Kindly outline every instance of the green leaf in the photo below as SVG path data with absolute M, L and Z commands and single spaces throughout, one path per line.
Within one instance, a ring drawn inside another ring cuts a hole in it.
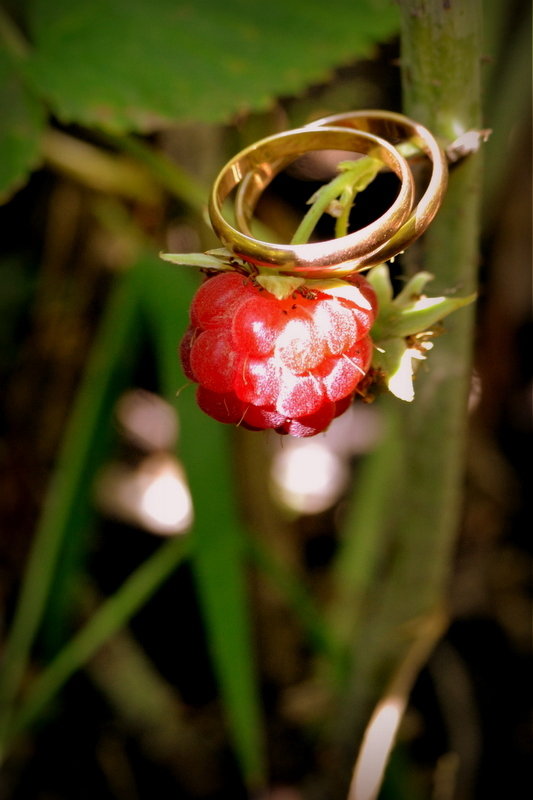
M 431 333 L 431 329 L 447 316 L 465 306 L 469 305 L 475 301 L 477 296 L 475 293 L 464 297 L 429 297 L 423 296 L 402 305 L 397 304 L 396 300 L 380 306 L 378 316 L 372 329 L 373 341 L 380 343 L 393 337 L 406 337 L 425 332 Z
M 412 402 L 414 398 L 413 373 L 413 360 L 421 354 L 408 346 L 404 338 L 394 337 L 380 342 L 372 361 L 373 367 L 381 370 L 385 378 L 388 389 L 395 396 L 407 402 Z
M 273 274 L 259 274 L 256 279 L 259 284 L 271 294 L 275 296 L 278 300 L 283 300 L 289 297 L 294 291 L 305 283 L 305 279 L 292 276 L 286 276 Z
M 203 0 L 112 0 L 32 0 L 29 11 L 29 28 L 35 47 L 28 64 L 35 87 L 46 97 L 60 120 L 101 127 L 118 133 L 130 130 L 148 131 L 178 121 L 220 122 L 245 111 L 267 109 L 278 95 L 295 95 L 313 83 L 327 80 L 331 69 L 372 53 L 372 46 L 398 33 L 398 12 L 392 0 L 338 0 L 333 8 L 321 0 L 270 0 L 266 2 Z
M 200 269 L 219 270 L 223 271 L 231 269 L 231 265 L 226 261 L 206 253 L 175 254 L 173 253 L 160 253 L 159 256 L 164 261 L 181 266 L 188 266 Z
M 6 201 L 10 195 L 21 187 L 29 174 L 38 165 L 41 155 L 41 137 L 44 127 L 45 114 L 40 102 L 28 92 L 14 62 L 4 49 L 0 48 L 0 109 L 1 113 L 0 136 L 0 202 Z
M 392 300 L 393 294 L 393 289 L 390 277 L 389 267 L 385 264 L 380 264 L 370 270 L 367 275 L 367 279 L 375 291 L 378 302 L 379 309 L 389 305 Z
M 390 336 L 409 336 L 429 329 L 450 314 L 459 309 L 474 302 L 478 294 L 474 294 L 463 297 L 423 297 L 413 303 L 408 307 L 401 310 L 396 317 L 392 315 L 382 323 Z
M 411 276 L 399 293 L 394 297 L 394 304 L 399 307 L 401 307 L 406 304 L 421 296 L 427 283 L 431 281 L 434 277 L 431 273 L 424 271 L 420 271 Z
M 392 287 L 388 266 L 382 263 L 368 272 L 368 279 L 377 294 L 379 312 L 372 329 L 373 341 L 380 343 L 395 337 L 406 337 L 425 332 L 431 333 L 431 328 L 451 313 L 474 302 L 477 295 L 473 293 L 463 297 L 429 297 L 421 293 L 433 276 L 430 272 L 422 271 L 414 274 L 399 293 L 393 298 Z

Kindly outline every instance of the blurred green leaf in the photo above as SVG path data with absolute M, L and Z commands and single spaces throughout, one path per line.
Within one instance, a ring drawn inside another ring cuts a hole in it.
M 123 280 L 119 281 L 108 302 L 64 437 L 56 468 L 49 487 L 24 577 L 16 610 L 4 654 L 3 668 L 0 678 L 0 718 L 3 724 L 0 728 L 0 743 L 6 734 L 15 701 L 36 634 L 39 628 L 57 574 L 58 562 L 63 554 L 66 540 L 70 550 L 73 540 L 78 538 L 87 514 L 95 466 L 102 453 L 112 419 L 111 411 L 113 400 L 118 392 L 117 385 L 123 386 L 135 347 L 134 340 L 139 327 L 138 302 L 135 283 L 129 273 Z
M 9 741 L 14 704 L 28 658 L 58 571 L 66 538 L 79 538 L 80 526 L 86 517 L 96 457 L 100 457 L 112 416 L 112 404 L 123 378 L 137 351 L 135 344 L 143 320 L 138 311 L 144 311 L 156 349 L 163 391 L 172 400 L 183 383 L 176 348 L 187 322 L 188 303 L 194 285 L 189 271 L 174 268 L 149 255 L 128 272 L 111 295 L 67 432 L 28 565 L 15 618 L 6 650 L 0 695 L 4 712 L 4 743 Z M 239 523 L 230 470 L 231 452 L 227 429 L 199 412 L 192 391 L 180 394 L 181 450 L 195 505 L 193 560 L 200 600 L 205 612 L 207 634 L 238 756 L 250 787 L 262 785 L 264 778 L 263 735 L 245 586 L 246 555 L 242 527 Z M 135 593 L 127 583 L 114 598 L 110 599 L 99 615 L 65 647 L 43 676 L 21 717 L 15 720 L 16 729 L 27 724 L 65 681 L 107 636 L 138 607 Z M 150 592 L 167 575 L 159 556 L 155 556 L 155 572 L 146 567 Z M 146 580 L 134 578 L 132 587 L 140 580 L 145 592 Z M 181 559 L 180 547 L 175 554 Z
M 40 145 L 45 119 L 44 109 L 38 99 L 28 92 L 17 70 L 15 63 L 9 56 L 6 50 L 0 47 L 0 112 L 1 116 L 0 131 L 0 202 L 6 201 L 12 193 L 22 186 L 30 173 L 40 161 Z
M 320 0 L 271 0 L 267 3 L 242 0 L 196 0 L 112 0 L 34 0 L 29 7 L 30 32 L 35 46 L 28 65 L 36 90 L 47 98 L 58 118 L 121 133 L 130 130 L 148 131 L 176 121 L 220 122 L 239 112 L 267 109 L 277 96 L 297 94 L 312 83 L 326 80 L 331 69 L 372 53 L 373 45 L 394 35 L 398 29 L 398 12 L 392 0 L 338 0 L 333 7 Z
M 141 338 L 141 319 L 135 283 L 131 274 L 118 279 L 108 299 L 75 402 L 60 461 L 49 492 L 57 492 L 59 507 L 64 506 L 65 514 L 63 521 L 56 519 L 61 539 L 57 561 L 45 608 L 39 642 L 46 656 L 54 655 L 64 642 L 72 621 L 72 605 L 80 575 L 83 571 L 95 516 L 93 501 L 93 487 L 95 475 L 113 447 L 115 420 L 115 404 L 120 395 L 130 384 Z M 68 479 L 62 480 L 63 473 L 68 473 Z
M 254 651 L 252 643 L 245 579 L 247 557 L 244 531 L 238 516 L 232 465 L 231 430 L 201 413 L 196 404 L 194 387 L 189 386 L 180 368 L 177 347 L 188 323 L 188 306 L 197 281 L 189 271 L 149 258 L 137 273 L 150 332 L 156 346 L 159 363 L 160 383 L 167 397 L 178 408 L 180 423 L 179 456 L 185 467 L 194 503 L 192 561 L 200 603 L 203 609 L 208 641 L 235 747 L 245 777 L 250 787 L 260 787 L 264 782 L 265 773 L 263 732 Z
M 189 538 L 181 536 L 174 538 L 162 545 L 133 572 L 113 595 L 103 602 L 86 624 L 75 634 L 37 678 L 31 687 L 27 697 L 15 717 L 10 735 L 17 735 L 33 723 L 38 715 L 69 678 L 89 660 L 106 641 L 131 619 L 134 614 L 147 602 L 150 597 L 172 573 L 187 555 L 190 547 Z

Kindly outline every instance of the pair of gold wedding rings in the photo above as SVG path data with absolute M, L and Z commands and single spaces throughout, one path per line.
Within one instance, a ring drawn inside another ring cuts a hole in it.
M 399 113 L 379 110 L 363 110 L 333 115 L 315 121 L 306 126 L 269 136 L 242 150 L 225 165 L 214 182 L 209 204 L 209 215 L 215 233 L 234 256 L 260 267 L 272 268 L 281 272 L 309 278 L 332 276 L 340 277 L 385 261 L 400 253 L 426 230 L 440 207 L 446 188 L 448 174 L 446 156 L 435 138 L 427 128 Z M 299 156 L 321 150 L 349 151 L 379 159 L 385 168 L 396 174 L 400 182 L 398 193 L 390 206 L 381 216 L 365 227 L 335 239 L 303 244 L 277 244 L 254 238 L 250 226 L 258 202 L 263 192 L 277 175 Z M 431 169 L 418 198 L 412 169 L 408 158 L 401 155 L 397 147 L 407 142 L 416 153 L 430 163 Z M 235 226 L 229 223 L 223 214 L 224 203 L 235 189 Z

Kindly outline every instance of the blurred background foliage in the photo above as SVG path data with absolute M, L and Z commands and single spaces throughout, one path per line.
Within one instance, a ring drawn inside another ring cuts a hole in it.
M 3 778 L 0 798 L 240 798 L 269 787 L 272 800 L 344 798 L 357 743 L 386 681 L 378 674 L 356 707 L 346 701 L 349 676 L 368 655 L 349 646 L 380 592 L 396 552 L 379 525 L 387 500 L 379 490 L 392 478 L 406 446 L 385 401 L 355 407 L 322 437 L 304 442 L 228 429 L 200 414 L 180 369 L 176 351 L 199 274 L 160 262 L 158 251 L 197 252 L 217 245 L 203 214 L 210 183 L 227 158 L 254 139 L 328 113 L 366 106 L 401 110 L 399 8 L 387 0 L 273 2 L 156 0 L 7 0 L 0 5 L 0 328 L 3 399 L 0 453 L 1 577 L 4 665 L 0 683 Z M 528 777 L 529 645 L 527 446 L 531 436 L 530 316 L 530 23 L 528 2 L 486 2 L 483 46 L 484 124 L 493 131 L 485 152 L 480 281 L 462 513 L 447 590 L 450 619 L 432 618 L 428 645 L 404 691 L 407 708 L 380 797 L 441 800 L 515 796 Z M 286 180 L 263 206 L 263 221 L 284 237 L 311 190 Z

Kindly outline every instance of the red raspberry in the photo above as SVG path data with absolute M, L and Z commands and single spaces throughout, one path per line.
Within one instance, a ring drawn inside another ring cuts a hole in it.
M 376 314 L 377 303 L 373 289 L 361 275 L 355 275 L 331 288 L 303 286 L 281 299 L 265 289 L 252 277 L 236 272 L 224 272 L 208 278 L 198 290 L 191 303 L 190 324 L 181 344 L 180 354 L 185 375 L 199 384 L 197 398 L 200 408 L 217 420 L 259 430 L 269 428 L 298 437 L 314 435 L 326 429 L 332 420 L 348 408 L 359 383 L 369 369 L 372 355 L 372 343 L 369 333 Z

